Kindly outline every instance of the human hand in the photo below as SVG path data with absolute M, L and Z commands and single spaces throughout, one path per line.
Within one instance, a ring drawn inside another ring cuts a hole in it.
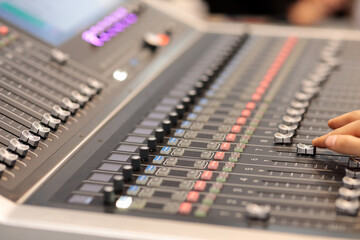
M 345 8 L 349 4 L 350 0 L 298 0 L 289 8 L 288 15 L 288 20 L 294 24 L 305 25 L 310 25 L 315 24 L 330 15 L 336 12 Z
M 314 146 L 322 148 L 327 148 L 334 151 L 345 154 L 360 156 L 360 110 L 356 111 L 350 112 L 335 118 L 328 121 L 328 126 L 334 130 L 327 134 L 313 140 L 312 143 Z

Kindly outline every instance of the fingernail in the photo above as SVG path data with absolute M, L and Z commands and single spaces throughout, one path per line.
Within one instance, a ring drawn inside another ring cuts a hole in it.
M 336 141 L 338 136 L 334 135 L 327 137 L 325 141 L 325 145 L 330 148 L 333 147 L 334 147 Z

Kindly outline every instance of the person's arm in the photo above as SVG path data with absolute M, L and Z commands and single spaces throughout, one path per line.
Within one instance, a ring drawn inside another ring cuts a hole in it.
M 356 111 L 350 112 L 330 120 L 328 123 L 329 127 L 333 129 L 330 133 L 315 139 L 311 142 L 314 146 L 322 148 L 327 148 L 337 152 L 352 155 L 360 156 L 360 110 Z

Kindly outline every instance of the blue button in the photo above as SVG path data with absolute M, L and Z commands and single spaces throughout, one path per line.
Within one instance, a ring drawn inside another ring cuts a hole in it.
M 167 144 L 171 146 L 173 146 L 177 145 L 178 141 L 179 142 L 178 138 L 171 138 L 169 139 Z
M 203 108 L 201 106 L 197 105 L 193 108 L 193 111 L 198 113 L 202 111 Z
M 147 166 L 144 172 L 147 174 L 154 174 L 156 170 L 156 167 L 152 165 L 148 165 L 150 166 Z
M 131 185 L 127 191 L 127 195 L 129 195 L 136 196 L 138 193 L 140 189 L 139 186 L 133 185 L 132 186 Z
M 155 156 L 155 158 L 153 160 L 153 164 L 162 164 L 164 160 L 164 157 L 162 156 Z
M 136 180 L 136 184 L 143 185 L 145 185 L 146 184 L 148 180 L 148 176 L 144 175 L 140 175 Z
M 181 128 L 189 128 L 191 124 L 191 122 L 187 121 L 183 121 L 181 125 Z
M 166 146 L 167 147 L 163 147 L 160 151 L 160 153 L 166 155 L 170 154 L 171 150 L 171 148 Z
M 200 99 L 199 104 L 202 105 L 206 105 L 208 102 L 209 101 L 205 98 L 201 98 L 203 99 Z
M 190 113 L 189 115 L 188 113 L 187 120 L 196 120 L 197 116 L 198 115 L 194 113 Z
M 211 96 L 209 97 L 214 96 L 214 91 L 213 90 L 209 90 L 206 92 L 206 96 Z
M 185 133 L 186 132 L 182 129 L 177 129 L 174 134 L 174 136 L 179 137 L 183 137 Z

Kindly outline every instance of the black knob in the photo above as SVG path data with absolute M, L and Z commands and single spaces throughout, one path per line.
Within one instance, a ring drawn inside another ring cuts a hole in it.
M 175 112 L 170 112 L 169 115 L 169 119 L 171 123 L 172 126 L 176 126 L 178 122 L 178 114 Z
M 141 167 L 141 160 L 140 156 L 134 155 L 136 156 L 132 156 L 131 159 L 131 164 L 133 171 L 139 171 Z
M 162 123 L 163 131 L 164 129 L 165 134 L 170 134 L 171 128 L 171 121 L 169 120 L 164 120 Z
M 140 147 L 140 151 L 139 156 L 140 154 L 141 161 L 148 161 L 149 159 L 149 147 L 145 146 L 141 146 L 143 147 Z
M 200 81 L 204 84 L 204 88 L 208 86 L 210 82 L 209 77 L 207 75 L 203 75 L 200 79 Z
M 115 193 L 122 193 L 124 188 L 124 180 L 123 176 L 119 175 L 115 175 L 113 179 L 113 186 Z
M 127 182 L 132 181 L 133 175 L 133 170 L 132 166 L 128 165 L 125 165 L 123 168 L 123 177 L 125 182 Z
M 155 136 L 158 143 L 163 143 L 164 141 L 164 136 L 165 134 L 164 129 L 159 128 L 155 130 Z
M 149 137 L 147 140 L 147 144 L 150 151 L 155 152 L 157 149 L 157 141 L 156 137 Z
M 204 83 L 203 83 L 200 81 L 196 83 L 194 87 L 198 96 L 201 94 L 204 88 Z
M 191 101 L 189 97 L 186 97 L 182 99 L 182 103 L 184 107 L 184 110 L 187 111 L 189 110 Z
M 205 72 L 205 75 L 208 76 L 208 77 L 211 82 L 214 78 L 216 74 L 215 73 L 210 67 L 209 70 L 208 68 Z
M 115 200 L 115 196 L 114 189 L 112 186 L 106 186 L 105 188 L 104 186 L 103 195 L 103 203 L 106 205 L 110 205 L 114 204 Z
M 183 118 L 185 110 L 185 109 L 184 105 L 177 105 L 176 108 L 176 113 L 177 113 L 179 118 Z
M 188 91 L 187 95 L 190 99 L 190 103 L 193 104 L 195 103 L 195 99 L 197 95 L 196 91 L 195 90 L 191 90 L 189 91 Z

